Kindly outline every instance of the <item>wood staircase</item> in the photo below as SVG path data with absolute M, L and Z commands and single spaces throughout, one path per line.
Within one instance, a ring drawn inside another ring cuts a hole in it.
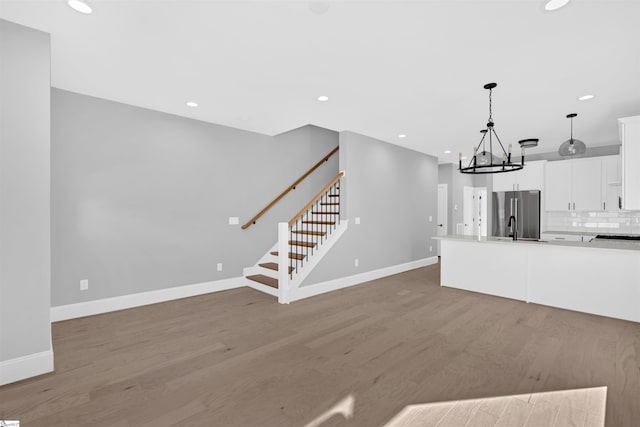
M 305 213 L 304 220 L 297 221 L 290 231 L 292 239 L 287 242 L 290 249 L 288 256 L 290 263 L 288 267 L 288 272 L 291 277 L 298 268 L 303 266 L 315 252 L 316 248 L 328 238 L 332 230 L 339 222 L 340 208 L 340 202 L 321 202 L 316 204 L 310 212 Z M 278 263 L 279 251 L 272 250 L 268 252 L 268 257 L 258 264 L 261 273 L 245 276 L 250 280 L 275 289 L 279 287 L 277 275 L 279 268 Z M 339 199 L 339 186 L 333 186 L 330 193 L 324 196 L 333 200 Z M 338 218 L 332 221 L 327 218 Z

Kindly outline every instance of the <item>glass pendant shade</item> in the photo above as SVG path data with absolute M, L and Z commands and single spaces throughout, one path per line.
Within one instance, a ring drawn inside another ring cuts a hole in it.
M 561 144 L 558 151 L 561 156 L 573 156 L 585 154 L 587 149 L 585 143 L 580 140 L 576 139 L 569 139 Z
M 484 151 L 477 154 L 476 159 L 476 164 L 479 165 L 492 165 L 490 164 L 498 165 L 502 164 L 502 161 L 495 155 L 487 151 Z
M 573 118 L 577 117 L 577 113 L 571 113 L 566 116 L 566 118 L 569 118 L 571 123 L 571 134 L 570 138 L 561 144 L 558 150 L 559 155 L 564 157 L 568 157 L 580 155 L 585 154 L 587 150 L 585 143 L 580 140 L 573 138 Z

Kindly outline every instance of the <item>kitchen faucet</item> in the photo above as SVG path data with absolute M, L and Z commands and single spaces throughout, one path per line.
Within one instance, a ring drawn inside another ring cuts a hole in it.
M 507 226 L 510 227 L 512 226 L 512 220 L 513 222 L 513 232 L 512 234 L 514 242 L 516 239 L 517 241 L 517 220 L 515 216 L 511 215 L 509 218 L 509 220 Z

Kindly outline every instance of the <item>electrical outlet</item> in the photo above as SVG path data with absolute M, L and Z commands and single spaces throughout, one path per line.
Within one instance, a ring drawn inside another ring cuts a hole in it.
M 429 247 L 429 251 L 432 252 L 433 250 L 433 248 L 431 244 Z
M 223 270 L 223 266 L 222 263 L 217 263 L 217 271 L 221 271 Z
M 355 224 L 358 225 L 360 224 L 360 217 L 355 217 Z
M 359 259 L 355 259 L 354 262 L 354 266 L 357 267 L 359 266 Z
M 229 225 L 238 225 L 239 223 L 239 217 L 229 217 Z
M 431 222 L 433 221 L 433 217 L 431 215 L 428 217 L 428 221 Z
M 88 279 L 82 279 L 84 280 L 80 280 L 80 290 L 87 290 L 89 286 L 89 282 Z

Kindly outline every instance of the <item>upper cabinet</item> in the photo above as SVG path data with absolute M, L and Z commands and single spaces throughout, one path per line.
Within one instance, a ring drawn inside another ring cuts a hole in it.
M 596 157 L 594 158 L 587 158 L 570 160 L 573 164 L 572 173 L 572 209 L 576 211 L 591 211 L 604 210 L 604 206 L 602 202 L 601 185 L 602 187 L 602 162 L 601 158 Z
M 622 145 L 621 149 L 622 167 L 621 173 L 622 177 L 622 207 L 627 210 L 640 210 L 640 116 L 619 119 L 619 128 Z
M 546 166 L 545 199 L 545 210 L 550 211 L 596 211 L 607 210 L 606 203 L 603 199 L 603 157 L 595 157 L 549 162 Z
M 546 178 L 544 195 L 545 203 L 545 209 L 548 211 L 567 211 L 572 210 L 572 165 L 570 161 L 553 161 L 546 164 Z
M 493 191 L 507 191 L 530 190 L 542 190 L 544 183 L 544 170 L 546 161 L 525 162 L 524 169 L 514 172 L 499 173 L 493 175 Z
M 621 157 L 620 155 L 602 157 L 602 190 L 603 208 L 607 211 L 616 211 L 622 209 L 622 192 L 621 169 Z

